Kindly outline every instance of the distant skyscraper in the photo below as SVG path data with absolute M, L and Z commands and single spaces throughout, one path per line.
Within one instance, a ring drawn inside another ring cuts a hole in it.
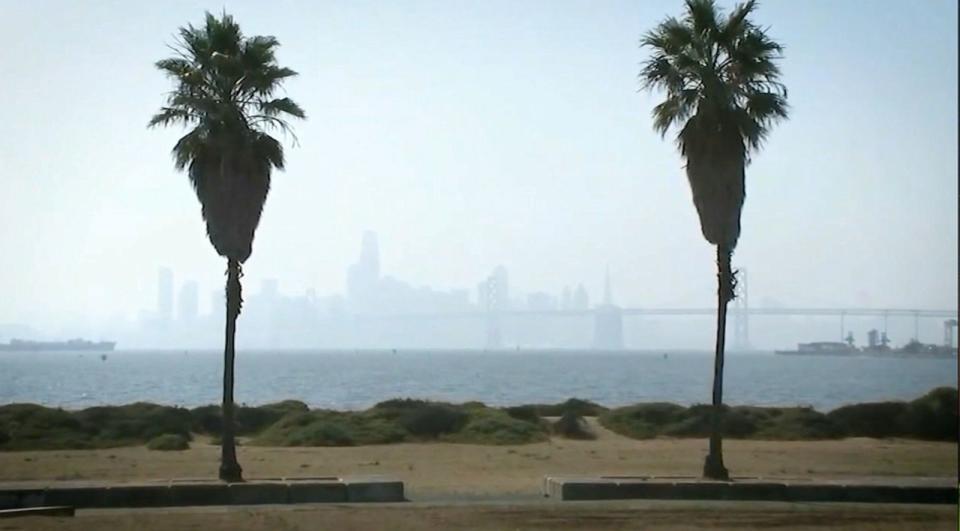
M 481 308 L 488 310 L 501 310 L 509 308 L 509 280 L 507 270 L 502 266 L 497 266 L 488 277 L 478 284 L 478 303 Z
M 210 296 L 210 314 L 213 316 L 221 316 L 225 315 L 225 292 L 223 288 L 219 289 L 213 290 Z
M 570 310 L 572 306 L 572 296 L 570 288 L 566 285 L 563 289 L 561 297 L 560 308 L 563 310 Z
M 607 267 L 605 275 L 604 296 L 603 304 L 607 306 L 613 305 L 613 300 L 612 295 L 610 278 L 609 267 Z
M 379 279 L 380 273 L 379 250 L 377 234 L 372 231 L 365 231 L 363 235 L 360 262 L 368 268 L 370 276 L 375 279 Z
M 375 303 L 380 274 L 379 251 L 376 232 L 364 231 L 360 256 L 357 262 L 351 265 L 348 270 L 347 281 L 347 290 L 350 301 L 355 309 L 368 310 Z
M 493 280 L 496 285 L 498 309 L 508 309 L 510 305 L 510 299 L 509 278 L 508 273 L 505 267 L 501 265 L 495 268 L 492 275 Z
M 582 284 L 579 283 L 573 296 L 572 305 L 573 309 L 578 310 L 585 310 L 589 309 L 589 297 L 586 290 Z
M 196 320 L 198 316 L 198 287 L 197 282 L 189 281 L 182 284 L 178 299 L 178 320 L 186 322 L 192 322 Z
M 158 273 L 158 293 L 157 306 L 158 316 L 161 320 L 168 321 L 172 319 L 173 315 L 173 274 L 171 270 L 167 268 L 161 268 Z
M 478 302 L 480 307 L 486 311 L 487 328 L 486 333 L 485 348 L 494 349 L 502 348 L 503 344 L 501 326 L 500 311 L 509 308 L 509 286 L 507 270 L 502 266 L 498 266 L 485 280 L 478 284 Z
M 622 312 L 620 308 L 614 305 L 610 279 L 609 268 L 607 268 L 605 278 L 603 303 L 594 309 L 594 334 L 593 347 L 602 350 L 618 350 L 623 348 L 623 337 Z

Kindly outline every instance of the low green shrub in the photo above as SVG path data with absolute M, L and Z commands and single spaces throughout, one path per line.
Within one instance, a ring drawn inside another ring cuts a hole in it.
M 617 433 L 636 439 L 645 439 L 655 437 L 661 433 L 662 427 L 683 420 L 686 408 L 675 404 L 662 403 L 648 403 L 632 405 L 610 410 L 600 415 L 600 424 Z
M 533 423 L 537 423 L 541 421 L 541 416 L 536 405 L 522 405 L 520 406 L 506 407 L 502 409 L 511 417 L 515 419 Z
M 402 398 L 398 398 L 394 399 L 391 399 L 377 403 L 371 409 L 387 412 L 391 412 L 397 415 L 406 410 L 418 409 L 436 403 L 420 399 Z
M 122 406 L 105 406 L 88 408 L 74 413 L 75 418 L 82 423 L 96 429 L 96 439 L 108 445 L 142 444 L 162 434 L 178 434 L 190 440 L 192 419 L 187 409 L 140 402 Z
M 875 403 L 863 403 L 844 406 L 829 412 L 826 416 L 836 424 L 842 426 L 847 436 L 871 437 L 880 438 L 905 436 L 908 432 L 907 428 L 909 409 L 907 404 L 903 402 L 879 402 Z
M 467 422 L 469 414 L 462 410 L 446 404 L 429 404 L 420 408 L 408 410 L 398 418 L 399 425 L 410 434 L 416 437 L 436 438 L 441 435 L 459 431 Z
M 674 418 L 673 422 L 653 427 L 660 429 L 658 434 L 679 437 L 707 437 L 711 433 L 713 422 L 713 407 L 708 405 L 694 405 L 679 414 L 679 418 Z M 757 415 L 726 406 L 722 406 L 721 411 L 720 425 L 723 436 L 733 438 L 746 438 L 757 431 Z
M 528 407 L 534 407 L 540 416 L 549 417 L 559 417 L 568 411 L 579 416 L 599 416 L 609 409 L 605 407 L 590 401 L 576 398 L 571 398 L 563 402 L 552 404 L 533 404 Z
M 449 435 L 444 439 L 451 442 L 500 445 L 517 444 L 524 444 L 548 440 L 547 433 L 542 425 L 516 419 L 501 410 L 493 409 L 473 411 L 468 422 L 458 433 Z
M 287 400 L 280 402 L 253 407 L 243 406 L 235 408 L 235 434 L 240 435 L 250 435 L 258 433 L 277 422 L 281 418 L 288 414 L 305 412 L 310 410 L 304 402 L 293 400 Z M 194 432 L 219 436 L 222 432 L 222 414 L 220 406 L 209 405 L 195 408 L 190 411 L 192 422 L 192 428 Z
M 810 408 L 781 408 L 771 407 L 723 406 L 721 410 L 720 430 L 723 437 L 780 440 L 815 439 L 825 439 L 841 437 L 845 433 L 834 421 Z M 612 410 L 600 417 L 601 424 L 615 432 L 632 438 L 643 439 L 660 436 L 705 438 L 711 434 L 713 423 L 713 407 L 709 405 L 695 405 L 688 408 L 668 403 L 652 403 L 629 406 Z
M 551 426 L 553 434 L 569 439 L 586 440 L 591 440 L 596 438 L 596 434 L 591 430 L 584 418 L 576 414 L 571 411 L 567 411 L 555 422 Z
M 958 392 L 957 388 L 941 387 L 932 390 L 925 395 L 909 403 L 905 422 L 908 434 L 919 439 L 950 441 L 957 441 L 960 430 L 960 422 L 958 422 Z
M 221 406 L 217 405 L 207 405 L 194 408 L 190 410 L 192 421 L 192 430 L 197 433 L 205 434 L 218 435 L 222 432 L 222 421 Z
M 355 440 L 343 425 L 328 421 L 322 420 L 308 424 L 301 429 L 291 432 L 287 442 L 289 446 L 351 446 L 355 444 Z
M 546 433 L 541 424 L 514 419 L 502 410 L 475 405 L 467 406 L 416 400 L 401 399 L 382 402 L 365 411 L 357 412 L 313 411 L 285 416 L 254 439 L 251 444 L 286 446 L 343 446 L 429 440 L 482 444 L 518 444 L 546 439 Z
M 188 410 L 179 408 L 143 403 L 136 403 L 123 406 L 100 406 L 73 412 L 27 404 L 14 404 L 0 407 L 0 430 L 7 434 L 9 440 L 0 443 L 0 449 L 9 450 L 44 449 L 73 449 L 102 448 L 142 444 L 159 435 L 166 433 L 176 433 L 190 440 L 190 423 Z
M 752 438 L 772 440 L 808 440 L 833 439 L 845 436 L 845 431 L 841 426 L 824 414 L 816 411 L 809 407 L 794 407 L 790 408 L 755 408 L 765 410 L 766 416 L 760 424 L 758 429 Z
M 586 400 L 571 399 L 559 404 L 490 408 L 479 402 L 456 404 L 413 399 L 395 399 L 382 402 L 365 411 L 311 410 L 300 401 L 286 401 L 262 406 L 236 408 L 237 435 L 253 435 L 252 444 L 283 446 L 343 446 L 431 440 L 477 444 L 523 444 L 547 440 L 549 432 L 567 438 L 587 438 L 592 435 L 582 417 L 599 414 L 600 424 L 617 433 L 639 439 L 661 436 L 684 437 L 708 437 L 712 424 L 712 406 L 702 405 L 686 407 L 668 403 L 643 403 L 609 410 Z M 102 448 L 143 444 L 158 445 L 175 437 L 188 443 L 192 432 L 210 434 L 219 442 L 221 423 L 219 405 L 188 409 L 136 402 L 128 405 L 94 407 L 74 412 L 31 404 L 0 405 L 0 450 L 73 449 Z M 722 407 L 721 430 L 725 437 L 782 440 L 812 440 L 850 436 L 873 437 L 909 437 L 932 440 L 958 441 L 958 396 L 956 388 L 938 388 L 910 402 L 885 402 L 848 405 L 823 414 L 810 408 L 745 407 Z M 560 420 L 550 425 L 541 419 L 545 416 L 560 416 Z
M 363 412 L 339 412 L 323 410 L 317 410 L 301 413 L 292 413 L 285 416 L 264 431 L 251 442 L 255 445 L 268 446 L 346 446 L 372 444 L 382 444 L 399 442 L 405 439 L 407 435 L 396 423 L 377 416 Z
M 10 404 L 0 407 L 0 430 L 7 434 L 7 440 L 0 444 L 0 449 L 9 450 L 92 448 L 91 435 L 97 431 L 91 426 L 85 426 L 69 412 L 60 409 L 50 408 L 32 404 Z
M 156 437 L 147 442 L 147 447 L 149 450 L 160 451 L 178 451 L 187 450 L 189 447 L 189 440 L 180 434 L 164 434 Z

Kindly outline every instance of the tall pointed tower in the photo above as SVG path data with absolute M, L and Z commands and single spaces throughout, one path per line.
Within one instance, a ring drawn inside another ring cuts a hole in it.
M 623 337 L 622 312 L 620 308 L 613 304 L 613 299 L 610 275 L 608 266 L 605 273 L 604 294 L 603 303 L 594 309 L 594 329 L 593 348 L 599 350 L 619 350 L 623 348 Z

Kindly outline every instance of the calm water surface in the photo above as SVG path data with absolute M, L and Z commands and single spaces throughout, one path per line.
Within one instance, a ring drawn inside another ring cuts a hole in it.
M 236 401 L 252 405 L 291 398 L 319 407 L 346 409 L 364 408 L 382 400 L 401 396 L 459 401 L 477 400 L 496 405 L 559 401 L 575 396 L 611 406 L 647 401 L 669 401 L 683 404 L 706 403 L 710 400 L 712 353 L 672 352 L 665 359 L 662 352 L 506 352 L 401 350 L 397 352 L 247 351 L 237 353 Z M 98 353 L 0 353 L 0 403 L 29 402 L 73 408 L 144 401 L 185 406 L 218 403 L 222 376 L 222 354 L 214 351 L 116 351 L 103 361 Z M 824 411 L 851 402 L 915 398 L 936 386 L 957 386 L 957 360 L 917 360 L 826 357 L 803 358 L 760 353 L 727 355 L 724 401 L 734 404 L 777 405 L 811 405 Z

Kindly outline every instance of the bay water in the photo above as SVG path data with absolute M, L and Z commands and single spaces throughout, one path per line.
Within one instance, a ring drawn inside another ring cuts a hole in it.
M 475 400 L 495 406 L 558 402 L 574 396 L 610 406 L 662 400 L 681 404 L 710 403 L 713 357 L 707 352 L 492 351 L 262 351 L 238 351 L 235 398 L 238 403 L 256 405 L 286 399 L 298 399 L 316 408 L 361 409 L 390 398 L 408 397 L 461 402 Z M 142 401 L 190 407 L 220 402 L 223 355 L 217 351 L 130 351 L 109 352 L 104 359 L 95 352 L 0 352 L 0 404 L 27 402 L 74 409 L 98 405 L 115 405 Z M 914 399 L 937 386 L 957 386 L 957 359 L 919 359 L 780 356 L 764 352 L 727 355 L 724 402 L 731 404 L 770 405 L 808 405 L 824 411 L 853 402 Z

